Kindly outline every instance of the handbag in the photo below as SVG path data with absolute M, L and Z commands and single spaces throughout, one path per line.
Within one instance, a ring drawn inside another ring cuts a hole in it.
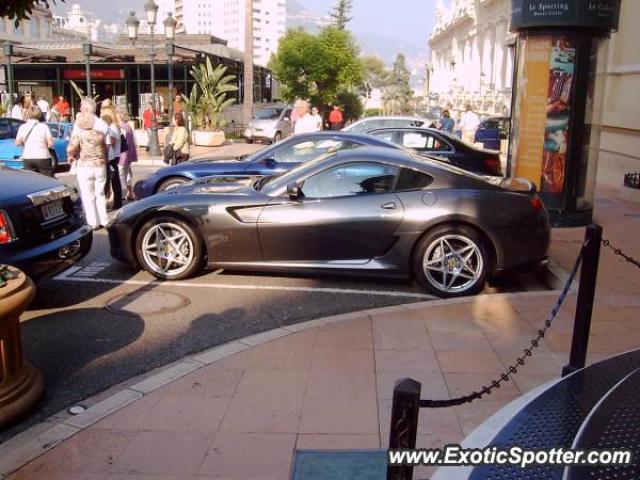
M 174 144 L 168 143 L 167 143 L 164 148 L 163 153 L 163 160 L 165 164 L 175 164 L 176 151 L 174 150 L 173 145 Z

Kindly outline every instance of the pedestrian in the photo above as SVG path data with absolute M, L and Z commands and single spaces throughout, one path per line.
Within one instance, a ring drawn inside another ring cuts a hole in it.
M 184 102 L 182 97 L 179 93 L 175 98 L 173 104 L 174 115 L 175 114 L 179 114 L 182 116 L 184 116 L 185 107 Z
M 16 135 L 15 144 L 19 146 L 24 145 L 22 157 L 25 171 L 27 170 L 53 177 L 54 175 L 54 167 L 49 149 L 53 147 L 53 140 L 51 132 L 47 124 L 42 122 L 42 111 L 36 106 L 32 106 L 26 112 L 25 123 L 20 126 Z
M 116 115 L 117 122 L 121 133 L 121 151 L 119 163 L 121 188 L 123 192 L 126 191 L 126 195 L 125 199 L 129 201 L 134 200 L 134 194 L 132 186 L 133 177 L 132 174 L 131 164 L 138 161 L 135 139 L 132 129 L 128 123 L 129 117 L 127 113 L 117 110 Z
M 331 130 L 341 130 L 344 121 L 342 113 L 338 105 L 335 105 L 329 115 L 329 122 Z
M 11 110 L 11 115 L 10 113 L 11 118 L 19 120 L 25 120 L 26 100 L 25 95 L 21 95 L 18 100 L 16 104 L 14 104 Z
M 122 207 L 123 197 L 119 169 L 119 163 L 121 151 L 121 139 L 120 132 L 114 118 L 114 109 L 111 107 L 104 108 L 100 118 L 108 125 L 107 136 L 107 181 L 105 187 L 105 195 L 111 190 L 113 197 L 113 201 L 112 208 L 116 210 Z
M 172 134 L 168 144 L 172 145 L 173 151 L 174 165 L 188 160 L 190 156 L 190 149 L 189 134 L 186 128 L 183 114 L 176 113 L 174 116 L 174 126 Z
M 60 122 L 60 116 L 59 111 L 58 111 L 56 106 L 53 106 L 49 111 L 47 115 L 45 120 L 48 122 Z
M 47 100 L 42 96 L 38 96 L 38 100 L 37 100 L 36 104 L 40 109 L 42 113 L 42 121 L 44 121 L 48 118 L 48 114 L 50 109 L 50 106 Z
M 149 149 L 148 142 L 149 144 L 150 133 L 151 127 L 152 129 L 153 120 L 155 113 L 153 105 L 151 102 L 148 102 L 142 116 L 143 124 L 143 128 L 147 135 L 147 144 L 146 148 L 147 152 Z
M 60 118 L 63 122 L 70 122 L 70 106 L 63 95 L 59 95 L 57 101 L 54 105 L 59 114 Z
M 109 223 L 105 192 L 105 186 L 107 179 L 107 171 L 106 167 L 107 157 L 106 133 L 102 130 L 101 121 L 95 116 L 95 102 L 86 97 L 81 104 L 81 113 L 77 116 L 71 139 L 67 149 L 68 155 L 74 165 L 86 219 L 90 227 L 95 230 L 105 227 Z
M 455 121 L 451 118 L 449 110 L 445 109 L 442 113 L 442 117 L 439 121 L 439 129 L 449 132 L 449 133 L 453 133 L 453 129 L 455 125 Z
M 323 120 L 319 113 L 319 111 L 317 107 L 313 107 L 311 111 L 311 116 L 315 119 L 317 128 L 317 131 L 321 131 L 322 129 Z
M 462 132 L 462 140 L 467 143 L 473 144 L 475 141 L 475 137 L 476 131 L 480 123 L 479 116 L 474 112 L 473 112 L 470 104 L 465 105 L 465 111 L 462 116 L 460 122 L 460 128 Z
M 294 134 L 307 133 L 318 131 L 316 119 L 310 114 L 309 108 L 309 104 L 307 101 L 301 100 L 295 105 L 298 113 L 298 117 L 295 124 L 294 130 Z
M 301 100 L 296 100 L 293 108 L 290 115 L 290 119 L 292 130 L 293 128 L 295 132 L 295 125 L 299 117 L 299 109 L 298 107 Z

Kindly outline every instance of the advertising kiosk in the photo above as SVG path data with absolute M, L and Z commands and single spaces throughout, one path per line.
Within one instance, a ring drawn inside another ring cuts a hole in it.
M 511 139 L 510 171 L 512 175 L 527 178 L 535 183 L 549 212 L 553 226 L 579 226 L 591 223 L 599 146 L 601 116 L 609 34 L 618 27 L 621 0 L 512 0 L 511 30 L 518 33 L 516 71 L 512 109 L 513 113 Z

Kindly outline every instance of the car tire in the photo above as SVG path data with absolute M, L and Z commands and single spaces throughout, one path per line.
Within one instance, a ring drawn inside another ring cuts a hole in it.
M 252 138 L 247 138 L 246 140 L 248 144 L 252 144 L 254 143 L 254 139 Z
M 490 260 L 485 243 L 481 235 L 475 230 L 465 226 L 451 225 L 438 227 L 426 233 L 420 240 L 414 250 L 412 261 L 412 271 L 415 281 L 429 293 L 444 298 L 451 298 L 477 294 L 482 290 L 486 282 L 491 266 Z
M 201 238 L 192 226 L 185 221 L 173 216 L 160 216 L 147 221 L 139 230 L 135 241 L 137 261 L 143 269 L 161 280 L 179 280 L 189 278 L 196 274 L 203 268 L 204 250 Z M 164 257 L 158 257 L 161 253 Z
M 281 132 L 276 132 L 274 136 L 273 141 L 272 143 L 276 143 L 282 140 L 282 136 Z
M 181 177 L 171 177 L 161 182 L 157 190 L 157 193 L 160 193 L 187 183 L 189 180 L 185 178 Z

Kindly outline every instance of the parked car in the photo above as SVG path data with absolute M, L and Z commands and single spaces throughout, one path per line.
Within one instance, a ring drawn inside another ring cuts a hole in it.
M 244 132 L 244 136 L 250 143 L 256 141 L 267 141 L 275 143 L 289 136 L 293 131 L 291 119 L 292 108 L 283 106 L 262 108 L 256 111 L 253 118 L 247 127 Z
M 15 119 L 7 117 L 0 117 L 0 140 L 15 139 L 17 134 L 17 131 L 20 125 L 24 123 L 22 120 Z
M 251 175 L 273 176 L 281 174 L 293 168 L 299 164 L 315 158 L 327 152 L 357 145 L 374 145 L 391 147 L 395 146 L 377 138 L 367 135 L 330 131 L 332 132 L 319 132 L 295 135 L 244 158 L 220 160 L 204 159 L 192 160 L 175 165 L 159 169 L 148 177 L 137 182 L 134 186 L 134 192 L 136 199 L 144 198 L 155 193 L 170 189 L 198 178 L 215 175 L 227 178 Z
M 421 154 L 434 155 L 448 159 L 451 164 L 475 173 L 498 176 L 502 175 L 500 156 L 498 151 L 477 148 L 464 142 L 457 137 L 445 131 L 427 128 L 384 128 L 369 131 L 368 134 L 405 147 L 414 149 Z
M 47 123 L 51 131 L 53 139 L 53 147 L 50 151 L 53 159 L 54 165 L 58 168 L 68 163 L 67 152 L 66 150 L 70 139 L 73 127 L 73 123 L 53 122 Z M 0 164 L 11 168 L 22 169 L 24 166 L 22 159 L 23 146 L 19 146 L 15 145 L 15 135 L 10 139 L 0 140 Z
M 510 130 L 510 117 L 489 117 L 481 121 L 475 135 L 475 142 L 483 144 L 484 148 L 496 150 L 501 150 L 501 141 L 509 138 Z
M 92 231 L 85 221 L 78 191 L 72 186 L 55 179 L 35 173 L 0 167 L 0 264 L 9 264 L 20 268 L 33 278 L 37 279 L 54 275 L 74 264 L 88 253 L 92 244 Z
M 328 153 L 277 177 L 260 177 L 249 183 L 215 183 L 204 179 L 127 205 L 119 210 L 108 227 L 111 255 L 115 258 L 141 267 L 160 279 L 177 280 L 194 276 L 205 266 L 230 270 L 273 271 L 311 274 L 324 273 L 352 273 L 412 277 L 429 292 L 446 298 L 478 293 L 488 278 L 495 272 L 541 261 L 546 257 L 550 233 L 548 215 L 532 184 L 525 180 L 492 178 L 493 184 L 481 177 L 401 149 L 374 147 L 361 147 Z
M 365 133 L 371 130 L 390 127 L 428 127 L 435 123 L 435 120 L 423 117 L 411 116 L 403 116 L 398 115 L 394 116 L 378 116 L 366 117 L 347 126 L 342 129 L 344 131 L 358 133 Z

